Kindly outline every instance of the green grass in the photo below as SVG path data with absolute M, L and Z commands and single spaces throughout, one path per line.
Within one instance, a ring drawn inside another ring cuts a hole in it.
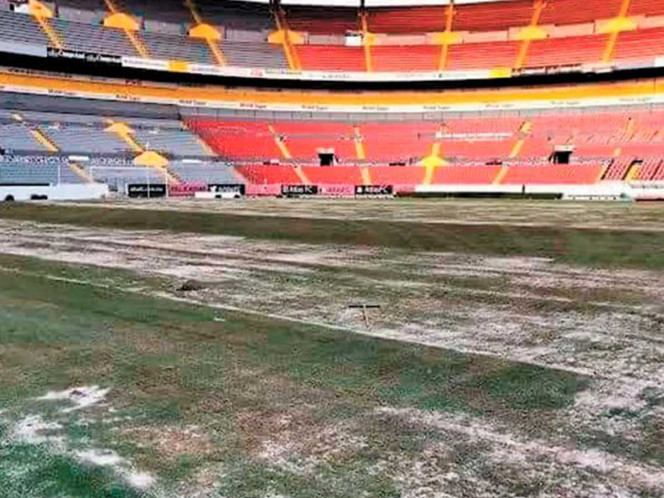
M 413 408 L 443 413 L 450 412 L 484 415 L 509 426 L 536 428 L 540 419 L 571 405 L 577 392 L 588 386 L 588 379 L 570 373 L 480 356 L 359 336 L 321 328 L 230 312 L 222 312 L 224 322 L 214 321 L 220 311 L 124 292 L 121 287 L 159 288 L 160 282 L 144 282 L 128 273 L 50 263 L 27 258 L 3 258 L 4 270 L 30 271 L 29 275 L 0 270 L 0 406 L 10 422 L 33 412 L 62 422 L 71 447 L 111 447 L 143 469 L 156 473 L 167 486 L 192 479 L 200 469 L 224 464 L 219 493 L 235 497 L 263 496 L 269 491 L 295 497 L 334 496 L 400 496 L 390 474 L 368 469 L 387 452 L 404 457 L 420 453 L 424 443 L 440 437 L 429 429 L 396 417 L 377 415 L 378 407 Z M 47 447 L 27 447 L 13 443 L 1 434 L 0 496 L 134 497 L 136 492 L 108 472 L 75 462 L 68 454 L 51 453 Z M 274 421 L 286 415 L 296 424 L 287 430 L 295 442 L 311 438 L 326 428 L 343 422 L 352 435 L 369 441 L 368 447 L 351 450 L 319 465 L 312 474 L 300 475 L 255 457 L 263 441 L 281 434 L 284 429 Z M 65 416 L 29 399 L 51 390 L 91 384 L 112 387 L 110 403 L 128 421 L 109 424 L 94 421 L 81 429 L 79 413 Z M 160 435 L 166 427 L 202 426 L 211 439 L 205 453 L 195 444 L 173 452 L 151 441 L 142 441 L 130 430 L 135 427 L 152 428 Z M 111 286 L 107 289 L 48 279 L 45 276 L 98 279 Z M 30 460 L 34 467 L 17 478 L 15 473 Z M 38 495 L 22 492 L 39 481 Z
M 2 445 L 0 449 L 0 496 L 7 497 L 35 498 L 63 496 L 70 498 L 141 498 L 143 493 L 133 489 L 127 484 L 120 481 L 106 469 L 84 465 L 70 457 L 53 455 L 43 448 L 32 445 Z M 18 468 L 23 470 L 19 477 L 14 473 Z
M 83 226 L 146 230 L 156 229 L 207 234 L 219 234 L 323 244 L 355 244 L 423 250 L 484 254 L 541 256 L 576 264 L 595 266 L 611 266 L 643 268 L 664 268 L 664 231 L 582 228 L 571 228 L 567 226 L 523 226 L 491 224 L 478 224 L 432 223 L 413 221 L 399 221 L 273 217 L 204 212 L 144 210 L 79 206 L 19 204 L 9 205 L 0 205 L 0 218 L 71 224 Z

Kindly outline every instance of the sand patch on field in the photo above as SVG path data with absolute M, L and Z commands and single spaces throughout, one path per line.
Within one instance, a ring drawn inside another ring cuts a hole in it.
M 93 446 L 93 442 L 86 439 L 75 440 L 69 431 L 70 426 L 78 424 L 83 413 L 100 404 L 110 392 L 112 388 L 101 388 L 97 386 L 84 386 L 58 391 L 50 391 L 44 395 L 28 400 L 25 409 L 32 412 L 16 420 L 4 420 L 8 425 L 7 438 L 0 442 L 0 446 L 24 445 L 39 446 L 49 455 L 71 458 L 82 465 L 107 469 L 121 481 L 136 489 L 147 490 L 155 486 L 156 480 L 151 474 L 139 470 L 128 460 L 113 450 Z M 38 404 L 46 403 L 66 403 L 75 405 L 63 408 L 54 413 L 36 413 Z M 84 420 L 84 426 L 88 420 Z M 37 466 L 41 463 L 35 462 Z
M 67 401 L 74 406 L 64 408 L 60 411 L 64 413 L 69 413 L 75 411 L 80 410 L 94 406 L 102 402 L 110 391 L 110 388 L 103 389 L 98 386 L 83 386 L 60 391 L 49 391 L 46 395 L 36 398 L 37 401 Z

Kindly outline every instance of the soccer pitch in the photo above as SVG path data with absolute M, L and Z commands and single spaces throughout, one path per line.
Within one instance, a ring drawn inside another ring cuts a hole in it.
M 252 200 L 226 203 L 160 201 L 98 205 L 2 205 L 0 215 L 0 497 L 233 497 L 662 496 L 664 485 L 664 206 L 656 205 L 542 203 L 510 201 L 378 201 Z

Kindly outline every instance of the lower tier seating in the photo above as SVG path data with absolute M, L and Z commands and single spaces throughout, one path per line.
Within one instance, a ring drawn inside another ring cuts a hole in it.
M 600 178 L 605 168 L 597 165 L 547 165 L 545 166 L 512 166 L 507 168 L 507 172 L 500 183 L 510 185 L 557 184 L 595 184 Z
M 426 167 L 414 166 L 367 166 L 363 174 L 362 167 L 356 166 L 311 166 L 303 167 L 278 165 L 237 166 L 237 172 L 250 183 L 260 185 L 298 185 L 302 184 L 323 185 L 390 185 L 413 186 L 427 183 L 434 185 L 483 185 L 500 184 L 504 185 L 575 184 L 594 184 L 599 181 L 605 168 L 600 165 L 459 165 L 434 167 L 429 175 Z
M 320 149 L 332 150 L 339 165 L 367 164 L 385 166 L 392 164 L 412 165 L 469 163 L 476 164 L 498 163 L 513 160 L 546 163 L 557 150 L 571 149 L 570 162 L 575 163 L 591 162 L 595 164 L 626 163 L 622 170 L 608 169 L 609 180 L 620 177 L 632 161 L 642 161 L 648 158 L 664 158 L 664 114 L 658 109 L 625 108 L 613 111 L 596 111 L 589 109 L 584 112 L 551 111 L 520 115 L 511 112 L 495 116 L 473 115 L 452 117 L 438 121 L 411 120 L 393 121 L 371 121 L 350 115 L 345 120 L 325 121 L 282 120 L 278 121 L 245 121 L 201 116 L 185 118 L 188 129 L 197 133 L 223 159 L 235 162 L 260 163 L 273 160 L 289 163 L 309 165 L 318 163 Z

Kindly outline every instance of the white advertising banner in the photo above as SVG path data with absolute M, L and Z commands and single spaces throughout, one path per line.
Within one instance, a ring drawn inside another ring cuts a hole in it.
M 173 64 L 178 64 L 186 73 L 230 77 L 294 80 L 329 81 L 399 82 L 433 81 L 449 81 L 483 79 L 491 78 L 491 71 L 487 69 L 460 71 L 453 70 L 441 72 L 354 72 L 292 71 L 287 69 L 267 68 L 247 68 L 228 66 L 217 66 L 208 64 L 178 63 L 166 60 L 150 59 L 135 57 L 122 57 L 122 65 L 126 67 L 149 70 L 171 70 Z
M 500 102 L 485 102 L 438 104 L 388 104 L 378 107 L 371 105 L 351 104 L 337 105 L 333 104 L 318 105 L 291 103 L 277 103 L 242 101 L 209 100 L 199 99 L 194 100 L 149 96 L 136 96 L 128 94 L 54 90 L 32 86 L 10 85 L 0 85 L 0 91 L 32 94 L 74 97 L 93 99 L 138 102 L 177 105 L 183 107 L 202 107 L 216 109 L 306 112 L 372 113 L 379 112 L 390 113 L 467 112 L 513 110 L 524 110 L 571 109 L 604 106 L 623 106 L 657 104 L 664 103 L 664 94 L 656 94 L 633 96 L 622 96 L 565 100 L 561 99 L 541 100 L 520 100 Z M 358 94 L 358 102 L 362 96 Z

